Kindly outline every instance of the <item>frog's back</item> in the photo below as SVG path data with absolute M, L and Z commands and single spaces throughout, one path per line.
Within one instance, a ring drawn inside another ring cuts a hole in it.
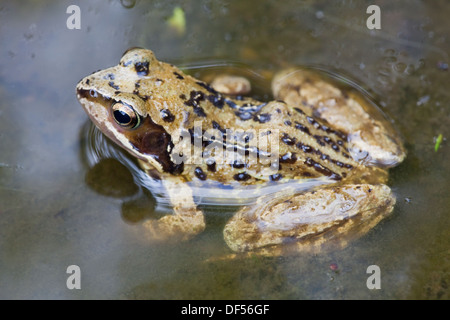
M 282 101 L 260 102 L 249 98 L 233 97 L 218 92 L 209 85 L 186 74 L 174 66 L 157 60 L 150 50 L 135 49 L 125 53 L 118 66 L 98 72 L 83 80 L 84 93 L 93 90 L 105 100 L 125 101 L 129 104 L 134 104 L 140 119 L 140 128 L 131 130 L 120 129 L 124 139 L 132 143 L 131 151 L 141 159 L 150 158 L 158 171 L 168 174 L 181 176 L 188 181 L 215 181 L 225 184 L 236 182 L 243 185 L 257 184 L 261 182 L 324 178 L 334 181 L 348 179 L 360 166 L 349 154 L 346 135 L 305 114 L 300 108 L 290 106 Z

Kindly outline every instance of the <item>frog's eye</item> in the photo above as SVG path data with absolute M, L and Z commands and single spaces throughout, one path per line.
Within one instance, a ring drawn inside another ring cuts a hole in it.
M 115 102 L 111 107 L 113 116 L 116 123 L 125 128 L 129 128 L 130 129 L 138 127 L 140 123 L 140 117 L 131 106 L 122 102 Z

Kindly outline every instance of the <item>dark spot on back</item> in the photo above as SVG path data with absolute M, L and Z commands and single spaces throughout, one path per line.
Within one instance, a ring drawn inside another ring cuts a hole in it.
M 282 179 L 282 174 L 274 174 L 269 176 L 270 181 L 280 181 L 278 180 Z
M 160 113 L 162 118 L 165 122 L 173 122 L 175 118 L 175 116 L 171 113 L 169 109 L 163 109 L 159 111 L 161 112 Z
M 245 167 L 245 164 L 238 160 L 236 160 L 230 165 L 234 168 L 240 169 Z
M 204 181 L 204 179 L 205 181 L 207 177 L 206 175 L 200 167 L 196 167 L 194 171 L 195 176 L 199 179 Z
M 111 82 L 108 82 L 108 85 L 116 90 L 118 90 L 121 88 L 117 85 L 115 85 L 113 81 L 109 81 Z
M 213 128 L 218 130 L 223 133 L 226 133 L 226 130 L 221 127 L 217 122 L 213 120 L 212 123 Z
M 228 105 L 230 107 L 233 109 L 239 108 L 238 107 L 238 105 L 234 102 L 228 99 L 225 99 L 225 101 Z
M 148 75 L 149 69 L 149 62 L 147 61 L 143 62 L 136 62 L 134 66 L 136 71 L 139 76 L 144 76 Z
M 319 145 L 324 146 L 325 146 L 325 142 L 323 140 L 322 142 L 322 137 L 318 135 L 315 135 L 313 136 Z
M 320 126 L 320 125 L 314 118 L 308 116 L 306 117 L 308 121 L 311 125 L 313 125 L 317 130 Z
M 190 96 L 189 100 L 185 101 L 185 105 L 191 106 L 194 107 L 198 106 L 201 101 L 205 100 L 205 96 L 203 92 L 201 91 L 197 91 L 193 90 L 190 92 Z
M 213 172 L 217 171 L 216 170 L 216 163 L 213 159 L 213 161 L 206 161 L 208 171 Z
M 203 108 L 199 107 L 194 107 L 193 110 L 196 115 L 200 117 L 206 117 L 206 113 L 205 113 Z
M 314 168 L 314 170 L 320 173 L 329 177 L 334 180 L 341 180 L 342 178 L 340 175 L 334 172 L 320 164 L 321 163 L 316 162 L 310 158 L 307 158 L 304 163 L 308 166 Z
M 281 138 L 282 142 L 286 144 L 286 145 L 290 145 L 291 146 L 295 144 L 296 140 L 296 138 L 291 137 L 287 134 L 285 132 Z
M 265 123 L 270 121 L 271 119 L 271 115 L 269 113 L 265 113 L 263 114 L 258 114 L 253 117 L 253 120 L 258 122 L 261 123 Z
M 219 93 L 217 91 L 207 84 L 203 82 L 199 81 L 196 82 L 196 83 L 207 90 L 209 92 L 215 95 L 218 95 Z
M 297 160 L 296 154 L 294 153 L 286 153 L 279 158 L 279 162 L 282 163 L 287 163 L 292 164 L 296 162 Z
M 233 178 L 234 180 L 239 181 L 246 181 L 250 179 L 251 177 L 250 175 L 244 172 L 243 173 L 239 173 L 234 175 Z
M 298 142 L 300 143 L 297 143 L 296 147 L 306 153 L 310 153 L 314 150 L 311 146 L 303 144 L 304 143 Z
M 183 76 L 176 72 L 173 72 L 173 73 L 176 77 L 178 79 L 182 80 L 185 78 Z
M 182 173 L 183 173 L 184 167 L 184 162 L 180 162 L 182 163 L 175 165 L 171 168 L 170 173 L 175 174 L 173 175 L 178 175 Z
M 237 116 L 242 120 L 244 121 L 249 120 L 252 118 L 252 114 L 250 112 L 246 112 L 236 111 L 235 114 Z
M 309 135 L 310 135 L 310 132 L 308 128 L 302 124 L 298 122 L 296 122 L 295 127 L 297 129 Z
M 216 107 L 220 109 L 222 109 L 224 105 L 225 101 L 223 97 L 220 95 L 208 95 L 207 99 Z
M 206 117 L 206 115 L 203 109 L 204 108 L 199 107 L 200 102 L 205 100 L 205 96 L 203 92 L 194 90 L 190 92 L 190 99 L 184 102 L 185 105 L 193 107 L 193 110 L 195 114 L 201 117 Z M 185 99 L 185 95 L 183 95 L 184 97 Z
M 306 113 L 302 112 L 304 111 L 299 108 L 295 108 L 293 109 L 299 113 L 304 115 Z

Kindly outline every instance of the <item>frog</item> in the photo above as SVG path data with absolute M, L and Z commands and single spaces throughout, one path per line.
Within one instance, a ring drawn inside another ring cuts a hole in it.
M 367 233 L 392 213 L 397 199 L 388 184 L 388 170 L 402 162 L 406 155 L 400 136 L 366 95 L 352 88 L 342 87 L 337 81 L 308 68 L 285 68 L 272 77 L 272 101 L 260 101 L 232 90 L 236 87 L 248 89 L 248 83 L 233 85 L 233 78 L 218 74 L 213 85 L 184 72 L 173 64 L 159 61 L 151 49 L 131 48 L 122 55 L 118 65 L 97 71 L 79 81 L 76 87 L 77 98 L 90 119 L 102 133 L 136 159 L 145 173 L 160 184 L 171 203 L 171 212 L 158 219 L 149 219 L 142 223 L 147 238 L 153 241 L 187 241 L 201 233 L 206 227 L 204 213 L 195 199 L 204 193 L 215 192 L 238 200 L 247 197 L 253 197 L 254 202 L 240 206 L 225 225 L 223 233 L 224 241 L 233 253 L 260 252 L 296 252 L 332 246 L 346 247 L 352 240 Z

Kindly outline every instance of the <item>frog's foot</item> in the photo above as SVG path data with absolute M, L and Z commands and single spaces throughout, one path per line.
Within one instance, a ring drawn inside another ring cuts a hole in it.
M 193 200 L 192 191 L 183 180 L 167 177 L 162 180 L 173 207 L 173 214 L 165 216 L 157 220 L 149 220 L 143 223 L 148 238 L 152 241 L 186 241 L 203 231 L 205 227 L 204 215 L 197 207 Z
M 186 241 L 203 231 L 205 226 L 203 214 L 200 210 L 192 210 L 192 208 L 185 208 L 181 207 L 176 209 L 175 213 L 172 215 L 167 215 L 157 220 L 150 220 L 143 223 L 144 227 L 147 232 L 147 236 L 153 241 L 162 241 L 166 242 L 179 241 Z
M 330 79 L 326 80 L 318 74 L 310 71 L 296 68 L 284 70 L 276 75 L 272 82 L 272 88 L 275 98 L 282 100 L 292 107 L 300 108 L 307 114 L 323 120 L 333 128 L 338 130 L 347 135 L 351 154 L 357 160 L 361 160 L 367 164 L 388 167 L 392 167 L 403 161 L 406 153 L 397 134 L 388 121 L 384 119 L 375 106 L 358 91 L 342 89 Z
M 377 185 L 361 184 L 327 188 L 300 194 L 277 196 L 270 199 L 261 198 L 255 206 L 249 206 L 242 209 L 227 223 L 224 232 L 225 241 L 232 250 L 238 252 L 260 249 L 264 252 L 273 249 L 274 254 L 278 253 L 318 250 L 326 246 L 342 248 L 346 246 L 348 242 L 361 236 L 369 231 L 385 217 L 392 212 L 396 199 L 387 185 Z

